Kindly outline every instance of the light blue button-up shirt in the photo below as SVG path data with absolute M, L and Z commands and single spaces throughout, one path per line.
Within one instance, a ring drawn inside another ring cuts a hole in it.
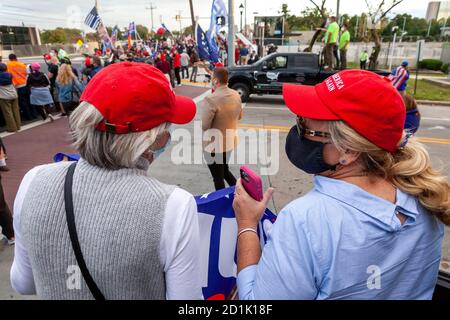
M 431 299 L 438 275 L 444 229 L 443 224 L 425 210 L 414 197 L 397 190 L 397 199 L 395 204 L 375 196 L 352 184 L 333 179 L 316 176 L 314 189 L 303 197 L 292 202 L 282 210 L 270 233 L 258 265 L 249 266 L 240 272 L 237 280 L 240 299 L 259 299 L 263 300 L 286 299 Z M 400 212 L 408 218 L 402 226 L 395 213 Z

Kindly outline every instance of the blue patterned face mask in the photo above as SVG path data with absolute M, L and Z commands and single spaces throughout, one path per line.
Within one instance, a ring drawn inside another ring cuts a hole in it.
M 165 146 L 155 151 L 151 150 L 150 151 L 153 155 L 153 159 L 155 160 L 163 154 L 171 145 L 172 141 L 171 142 L 172 137 L 173 127 L 171 124 L 170 127 L 168 129 L 169 134 L 169 138 Z

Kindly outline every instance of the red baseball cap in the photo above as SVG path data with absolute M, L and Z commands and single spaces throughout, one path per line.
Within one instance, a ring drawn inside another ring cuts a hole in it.
M 143 63 L 124 62 L 111 65 L 101 70 L 89 83 L 81 96 L 81 100 L 92 104 L 104 116 L 104 120 L 96 126 L 97 130 L 105 132 L 106 131 L 118 134 L 126 134 L 132 132 L 140 132 L 150 130 L 165 122 L 177 124 L 186 124 L 194 119 L 196 112 L 196 105 L 191 98 L 180 96 L 175 96 L 173 89 L 163 73 L 154 67 Z
M 320 120 L 342 120 L 362 136 L 379 147 L 392 153 L 396 151 L 402 138 L 406 116 L 406 111 L 402 97 L 387 79 L 368 71 L 361 70 L 345 70 L 330 77 L 323 82 L 315 86 L 284 84 L 283 89 L 283 95 L 285 102 L 290 110 L 297 115 L 306 118 Z

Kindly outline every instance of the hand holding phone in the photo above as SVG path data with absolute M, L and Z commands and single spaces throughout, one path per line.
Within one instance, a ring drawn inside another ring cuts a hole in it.
M 242 166 L 240 169 L 242 184 L 245 189 L 250 196 L 257 201 L 262 201 L 263 199 L 263 190 L 262 181 L 261 179 L 256 173 L 246 166 Z

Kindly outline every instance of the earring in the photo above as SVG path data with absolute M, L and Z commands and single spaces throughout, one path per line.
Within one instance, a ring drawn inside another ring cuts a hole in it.
M 348 162 L 346 160 L 342 160 L 340 161 L 341 165 L 344 165 Z

